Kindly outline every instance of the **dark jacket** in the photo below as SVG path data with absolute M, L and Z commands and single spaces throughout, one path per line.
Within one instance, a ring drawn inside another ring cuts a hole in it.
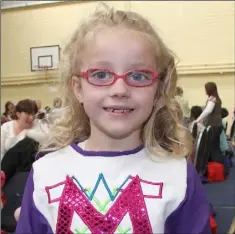
M 25 185 L 27 180 L 28 175 L 32 167 L 33 162 L 35 161 L 35 157 L 38 149 L 38 142 L 28 137 L 19 142 L 5 154 L 2 160 L 1 165 L 1 170 L 5 172 L 6 178 L 6 182 L 3 188 L 3 191 L 5 195 L 6 200 L 6 204 L 1 212 L 1 224 L 2 230 L 9 232 L 15 232 L 16 222 L 14 217 L 14 213 L 17 208 L 21 206 L 21 203 Z

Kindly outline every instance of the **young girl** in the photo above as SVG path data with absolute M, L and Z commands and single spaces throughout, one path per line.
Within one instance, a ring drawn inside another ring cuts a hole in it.
M 176 71 L 173 56 L 147 20 L 136 13 L 110 9 L 102 11 L 96 11 L 89 20 L 83 23 L 74 34 L 65 51 L 69 55 L 62 74 L 62 82 L 66 108 L 53 128 L 51 137 L 48 144 L 54 147 L 48 150 L 56 150 L 37 160 L 28 179 L 16 233 L 179 233 L 210 233 L 209 222 L 210 208 L 202 185 L 193 165 L 187 163 L 185 157 L 190 151 L 191 141 L 188 131 L 177 123 L 182 120 L 177 118 L 179 110 L 173 99 L 176 83 Z

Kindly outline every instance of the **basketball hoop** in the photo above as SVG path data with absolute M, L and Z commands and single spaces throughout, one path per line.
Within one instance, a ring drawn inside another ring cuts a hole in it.
M 50 70 L 50 67 L 48 66 L 34 66 L 37 70 L 37 71 L 41 72 L 39 71 L 44 71 L 45 76 L 46 80 L 48 77 L 49 79 L 48 70 Z
M 49 66 L 39 66 L 39 68 L 38 66 L 39 70 L 44 70 L 45 71 L 49 70 Z
M 35 69 L 37 69 L 37 71 L 47 71 L 51 68 L 48 66 L 34 66 Z

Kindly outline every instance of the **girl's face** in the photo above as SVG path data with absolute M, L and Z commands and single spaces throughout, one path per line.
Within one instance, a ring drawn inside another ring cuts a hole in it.
M 81 79 L 81 83 L 77 82 L 78 79 L 75 75 L 72 79 L 73 90 L 78 100 L 83 103 L 86 112 L 90 119 L 91 129 L 91 134 L 99 135 L 103 134 L 114 139 L 124 139 L 133 135 L 139 138 L 143 123 L 147 120 L 151 113 L 153 108 L 154 99 L 157 87 L 157 80 L 153 85 L 144 87 L 134 87 L 130 86 L 122 79 L 117 79 L 116 82 L 109 86 L 98 87 L 88 83 L 86 79 Z M 141 69 L 149 69 L 156 72 L 156 61 L 153 47 L 146 35 L 136 31 L 132 31 L 120 28 L 113 29 L 104 29 L 99 32 L 91 42 L 88 42 L 86 47 L 83 52 L 81 72 L 85 72 L 89 69 L 106 69 L 118 75 L 122 75 L 132 70 Z M 96 75 L 102 79 L 105 74 L 101 73 Z
M 19 121 L 19 122 L 23 128 L 24 129 L 28 129 L 32 127 L 33 126 L 34 118 L 35 120 L 35 115 L 24 112 L 17 112 L 17 117 L 18 117 L 17 121 Z

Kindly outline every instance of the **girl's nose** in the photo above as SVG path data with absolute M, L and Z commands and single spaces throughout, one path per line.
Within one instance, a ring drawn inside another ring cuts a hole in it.
M 130 95 L 130 89 L 131 87 L 125 83 L 126 82 L 122 79 L 117 79 L 116 82 L 109 87 L 109 94 L 111 97 L 118 98 L 128 98 Z

